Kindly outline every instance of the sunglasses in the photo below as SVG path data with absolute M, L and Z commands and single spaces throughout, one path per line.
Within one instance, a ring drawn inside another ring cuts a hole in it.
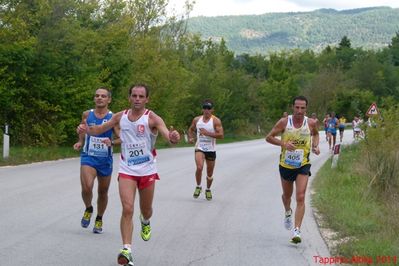
M 211 110 L 213 108 L 211 106 L 207 105 L 203 105 L 202 108 L 207 110 Z

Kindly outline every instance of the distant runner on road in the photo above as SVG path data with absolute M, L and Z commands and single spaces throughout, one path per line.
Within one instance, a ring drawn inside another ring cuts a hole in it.
M 195 171 L 196 187 L 193 196 L 194 198 L 198 198 L 202 190 L 202 186 L 201 185 L 204 162 L 206 162 L 207 172 L 206 187 L 205 196 L 207 200 L 212 200 L 211 186 L 213 181 L 213 175 L 216 157 L 216 139 L 222 139 L 224 135 L 222 124 L 220 119 L 213 115 L 214 108 L 213 103 L 209 98 L 202 103 L 202 112 L 203 114 L 194 118 L 188 131 L 189 139 L 190 144 L 194 142 L 194 135 L 196 135 L 195 153 L 196 173 Z

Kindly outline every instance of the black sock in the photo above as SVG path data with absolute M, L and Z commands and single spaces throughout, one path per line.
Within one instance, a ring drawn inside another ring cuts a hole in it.
M 93 207 L 91 206 L 89 207 L 87 207 L 85 211 L 91 213 L 93 213 Z
M 96 220 L 97 221 L 101 221 L 102 220 L 102 216 L 97 215 Z

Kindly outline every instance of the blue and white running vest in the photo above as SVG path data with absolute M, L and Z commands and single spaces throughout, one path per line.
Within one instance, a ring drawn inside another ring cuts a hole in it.
M 81 154 L 81 156 L 95 157 L 99 159 L 102 158 L 112 158 L 112 147 L 108 146 L 102 141 L 107 138 L 112 139 L 113 128 L 107 131 L 98 135 L 93 136 L 86 134 L 85 137 L 85 142 Z M 108 121 L 112 118 L 112 113 L 113 112 L 109 111 L 104 118 L 97 118 L 94 113 L 94 109 L 91 109 L 87 118 L 87 123 L 89 126 L 100 125 Z

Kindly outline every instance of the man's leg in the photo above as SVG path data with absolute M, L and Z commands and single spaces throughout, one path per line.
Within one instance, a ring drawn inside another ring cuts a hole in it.
M 195 171 L 196 182 L 197 186 L 200 186 L 201 184 L 202 175 L 203 169 L 204 164 L 205 156 L 203 152 L 197 152 L 199 151 L 195 152 L 196 173 Z
M 94 181 L 97 174 L 97 170 L 87 165 L 82 165 L 80 170 L 81 174 L 80 176 L 81 184 L 81 192 L 82 198 L 86 208 L 88 208 L 92 206 L 92 202 L 93 194 L 92 189 L 93 191 Z
M 134 210 L 134 202 L 136 193 L 137 183 L 136 181 L 131 179 L 125 178 L 119 178 L 119 191 L 122 207 L 122 212 L 120 224 L 121 234 L 123 245 L 132 245 L 133 221 L 132 219 Z
M 97 177 L 98 181 L 98 188 L 97 209 L 97 215 L 95 220 L 95 224 L 93 228 L 93 233 L 102 233 L 102 228 L 103 224 L 102 217 L 104 213 L 107 206 L 108 200 L 108 189 L 110 184 L 111 176 L 104 176 L 100 177 Z
M 143 189 L 139 190 L 140 200 L 140 209 L 144 220 L 149 220 L 151 217 L 153 212 L 153 208 L 152 207 L 154 195 L 155 187 L 155 182 L 152 183 L 152 184 L 147 187 Z
M 141 223 L 141 236 L 144 241 L 148 241 L 151 237 L 151 232 L 150 219 L 152 215 L 153 211 L 152 205 L 153 201 L 154 194 L 155 188 L 155 181 L 153 181 L 150 185 L 144 188 L 139 190 L 140 197 Z
M 334 149 L 336 142 L 336 134 L 333 134 L 332 137 L 333 140 L 332 145 L 332 149 Z
M 123 178 L 119 177 L 119 190 L 120 198 L 122 206 L 122 213 L 120 223 L 121 236 L 123 245 L 123 249 L 121 249 L 119 254 L 117 258 L 118 264 L 123 265 L 133 265 L 132 250 L 131 252 L 132 246 L 133 222 L 132 218 L 134 210 L 134 202 L 136 193 L 137 183 L 136 181 L 128 178 Z
M 80 168 L 81 176 L 80 174 L 81 186 L 81 195 L 86 208 L 85 209 L 83 216 L 81 220 L 81 225 L 83 228 L 87 228 L 89 226 L 91 218 L 93 211 L 92 202 L 93 194 L 92 190 L 94 185 L 94 181 L 97 174 L 97 173 L 96 169 L 86 165 L 81 165 L 81 170 Z
M 296 200 L 297 206 L 296 204 L 295 219 L 295 228 L 300 228 L 301 226 L 305 211 L 305 195 L 307 187 L 308 179 L 308 175 L 298 174 L 295 182 L 296 186 Z
M 285 211 L 284 220 L 284 226 L 287 230 L 291 230 L 292 228 L 292 218 L 293 214 L 290 204 L 291 206 L 291 199 L 293 191 L 293 181 L 288 181 L 281 177 L 282 189 L 283 189 L 282 200 L 284 207 Z
M 108 195 L 109 185 L 110 187 L 111 176 L 108 176 L 104 177 L 98 177 L 98 190 L 97 209 L 97 215 L 102 216 L 103 216 L 104 213 L 106 209 L 108 201 Z
M 207 189 L 211 189 L 210 188 L 213 182 L 213 175 L 215 164 L 215 160 L 206 160 L 207 172 Z
M 281 178 L 282 190 L 283 190 L 282 199 L 283 204 L 286 212 L 290 210 L 291 209 L 290 205 L 291 203 L 291 199 L 293 192 L 293 183 L 292 181 L 288 181 L 283 178 Z
M 193 195 L 194 198 L 198 198 L 202 191 L 201 183 L 202 179 L 202 174 L 204 163 L 205 158 L 205 154 L 203 152 L 197 151 L 195 153 L 196 173 L 195 171 L 196 183 L 196 187 L 194 192 Z
M 207 176 L 206 180 L 207 184 L 207 188 L 205 192 L 205 196 L 208 201 L 212 200 L 212 193 L 210 189 L 213 182 L 213 173 L 215 165 L 215 160 L 210 160 L 206 159 L 207 171 Z

